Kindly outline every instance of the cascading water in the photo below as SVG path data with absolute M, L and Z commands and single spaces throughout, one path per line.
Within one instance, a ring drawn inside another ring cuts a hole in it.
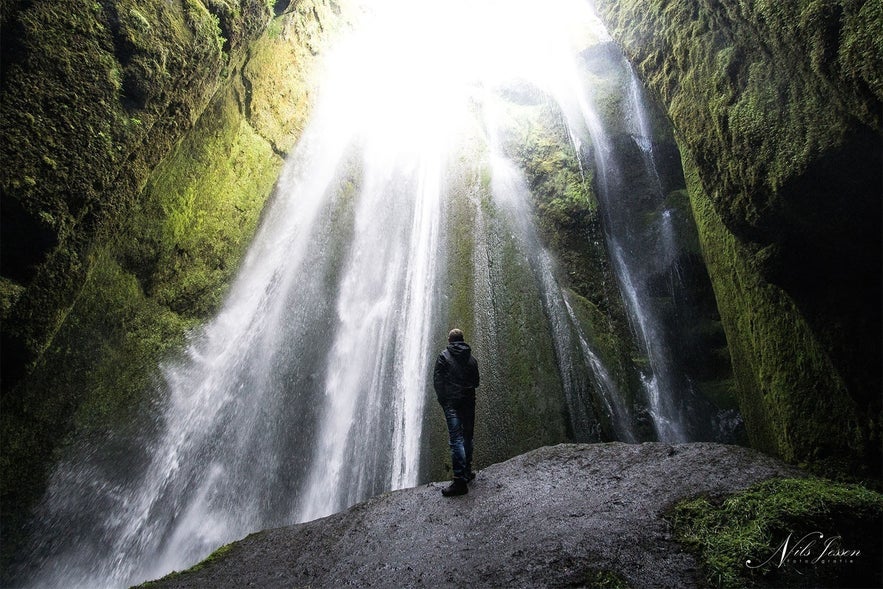
M 665 334 L 646 286 L 650 275 L 672 263 L 665 255 L 674 253 L 659 247 L 651 228 L 646 227 L 646 204 L 641 200 L 647 196 L 636 188 L 635 180 L 626 176 L 623 151 L 619 145 L 615 145 L 608 128 L 621 121 L 602 121 L 599 116 L 596 97 L 591 88 L 586 88 L 578 98 L 579 112 L 594 147 L 593 157 L 598 173 L 597 187 L 605 222 L 604 226 L 610 254 L 633 330 L 648 360 L 648 368 L 642 375 L 653 424 L 658 440 L 682 443 L 690 438 L 684 428 L 687 419 L 678 403 L 683 383 L 669 355 Z M 620 59 L 619 67 L 628 73 L 628 87 L 624 113 L 627 124 L 637 125 L 637 129 L 628 129 L 643 155 L 644 175 L 651 180 L 650 198 L 663 199 L 662 189 L 652 152 L 652 135 L 643 103 L 640 99 L 639 83 L 633 71 L 624 60 Z
M 606 35 L 584 3 L 562 0 L 538 6 L 533 2 L 456 2 L 434 7 L 418 2 L 395 2 L 376 8 L 366 25 L 335 52 L 312 121 L 287 164 L 261 226 L 220 313 L 195 335 L 183 356 L 164 365 L 158 419 L 144 428 L 142 460 L 113 461 L 89 444 L 56 469 L 34 525 L 35 544 L 25 578 L 39 587 L 116 587 L 133 583 L 193 564 L 216 547 L 256 530 L 324 516 L 378 493 L 417 484 L 422 474 L 424 420 L 433 353 L 450 311 L 444 292 L 450 271 L 443 257 L 455 232 L 444 216 L 459 198 L 449 184 L 468 170 L 491 170 L 490 187 L 475 182 L 466 207 L 472 211 L 474 285 L 461 285 L 474 293 L 474 340 L 485 343 L 483 395 L 506 387 L 506 376 L 494 366 L 493 354 L 505 349 L 502 326 L 507 312 L 496 307 L 504 245 L 525 256 L 545 318 L 530 329 L 549 332 L 574 440 L 598 440 L 602 419 L 615 439 L 637 441 L 634 410 L 604 365 L 532 223 L 529 182 L 498 145 L 494 105 L 510 80 L 528 81 L 556 105 L 566 123 L 575 158 L 591 143 L 610 248 L 632 322 L 651 365 L 646 377 L 658 438 L 682 441 L 686 436 L 675 394 L 678 387 L 646 290 L 636 279 L 646 261 L 634 257 L 644 239 L 615 200 L 628 191 L 615 160 L 614 149 L 574 63 L 574 51 L 560 30 L 577 22 L 581 35 Z M 490 239 L 492 215 L 500 227 Z
M 566 298 L 566 294 L 556 279 L 550 254 L 541 244 L 535 228 L 530 221 L 530 191 L 523 174 L 508 160 L 496 154 L 493 158 L 493 195 L 501 205 L 512 212 L 518 239 L 531 254 L 531 262 L 543 299 L 544 308 L 554 333 L 556 353 L 570 412 L 571 427 L 577 439 L 591 439 L 598 418 L 590 413 L 591 402 L 586 397 L 593 388 L 585 382 L 587 378 L 591 378 L 618 440 L 629 442 L 638 441 L 632 426 L 633 419 L 617 387 L 590 344 L 572 307 Z
M 593 87 L 585 87 L 579 104 L 585 125 L 594 146 L 592 155 L 598 174 L 597 191 L 604 216 L 604 226 L 611 262 L 615 270 L 632 329 L 647 362 L 642 377 L 656 438 L 662 441 L 681 442 L 702 439 L 732 440 L 741 420 L 735 412 L 717 409 L 712 402 L 698 394 L 685 361 L 682 342 L 697 339 L 689 330 L 700 321 L 690 307 L 692 295 L 684 281 L 680 258 L 684 253 L 683 244 L 691 238 L 681 232 L 695 232 L 694 227 L 678 226 L 674 218 L 679 214 L 669 201 L 667 182 L 662 177 L 654 150 L 654 132 L 641 83 L 630 65 L 617 50 L 606 62 L 607 76 L 615 79 L 621 96 L 618 107 L 603 120 L 597 114 L 601 109 Z M 701 363 L 711 364 L 707 351 L 696 354 Z M 700 273 L 693 270 L 697 282 L 708 281 L 703 268 Z

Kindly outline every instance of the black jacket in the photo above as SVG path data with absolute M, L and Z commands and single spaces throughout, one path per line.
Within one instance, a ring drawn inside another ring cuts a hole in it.
M 447 348 L 440 354 L 436 362 L 433 375 L 433 382 L 438 401 L 443 405 L 449 402 L 457 401 L 471 395 L 475 396 L 475 390 L 479 385 L 479 373 L 477 361 L 472 357 L 470 346 L 464 342 L 454 342 L 448 344 Z

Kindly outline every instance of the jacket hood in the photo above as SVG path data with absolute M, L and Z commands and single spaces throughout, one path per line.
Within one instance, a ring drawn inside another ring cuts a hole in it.
M 459 361 L 466 361 L 471 355 L 471 349 L 469 345 L 464 342 L 457 341 L 459 342 L 453 342 L 448 344 L 447 348 L 453 357 Z

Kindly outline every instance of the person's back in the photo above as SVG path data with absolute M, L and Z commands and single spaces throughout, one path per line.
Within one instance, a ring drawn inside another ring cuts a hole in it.
M 463 341 L 455 341 L 448 344 L 448 345 L 441 355 L 447 363 L 441 370 L 435 370 L 434 381 L 440 377 L 444 380 L 435 383 L 437 395 L 440 389 L 444 392 L 438 400 L 444 405 L 443 399 L 450 400 L 458 400 L 468 395 L 475 396 L 475 389 L 478 385 L 479 379 L 477 362 L 472 355 L 470 346 Z
M 446 496 L 460 495 L 468 492 L 467 482 L 474 477 L 471 468 L 472 461 L 475 406 L 475 390 L 479 385 L 479 373 L 477 361 L 472 355 L 470 346 L 465 343 L 462 331 L 453 328 L 448 337 L 448 345 L 438 357 L 433 374 L 433 382 L 437 398 L 444 412 L 448 428 L 454 478 L 450 486 L 441 492 Z

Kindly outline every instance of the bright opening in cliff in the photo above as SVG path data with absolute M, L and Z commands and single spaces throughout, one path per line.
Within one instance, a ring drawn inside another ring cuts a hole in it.
M 472 113 L 491 107 L 492 96 L 512 84 L 527 84 L 554 97 L 567 92 L 566 86 L 578 83 L 570 59 L 561 60 L 562 55 L 574 56 L 591 44 L 610 38 L 585 0 L 553 0 L 540 3 L 527 0 L 503 1 L 499 0 L 439 2 L 388 0 L 365 7 L 363 23 L 331 55 L 325 87 L 327 95 L 341 98 L 346 104 L 328 105 L 340 114 L 339 124 L 355 130 L 369 143 L 368 150 L 391 154 L 409 151 L 437 150 L 470 125 L 481 124 Z

